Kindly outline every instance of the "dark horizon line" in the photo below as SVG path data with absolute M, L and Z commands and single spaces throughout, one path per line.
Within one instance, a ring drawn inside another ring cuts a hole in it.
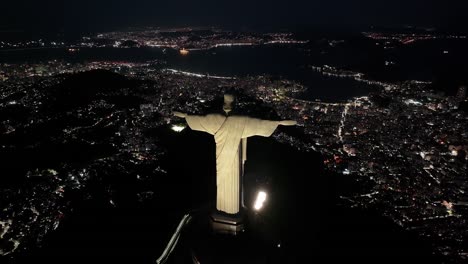
M 115 31 L 126 31 L 134 29 L 153 28 L 161 28 L 165 29 L 178 28 L 212 28 L 224 30 L 243 32 L 282 32 L 286 31 L 293 32 L 308 32 L 312 33 L 316 32 L 325 33 L 359 33 L 365 31 L 401 31 L 408 30 L 447 33 L 468 33 L 468 30 L 461 27 L 445 27 L 430 25 L 402 24 L 389 24 L 345 25 L 306 24 L 274 25 L 235 25 L 212 24 L 208 25 L 202 24 L 191 24 L 186 23 L 182 24 L 168 23 L 136 23 L 131 25 L 104 25 L 89 27 L 88 28 L 76 26 L 58 26 L 54 27 L 40 26 L 32 26 L 28 27 L 0 25 L 0 34 L 11 33 L 27 33 L 35 35 L 65 35 L 88 34 Z

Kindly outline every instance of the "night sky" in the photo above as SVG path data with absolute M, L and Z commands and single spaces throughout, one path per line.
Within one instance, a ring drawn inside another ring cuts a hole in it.
M 458 1 L 412 0 L 320 0 L 287 0 L 233 0 L 229 1 L 221 0 L 184 0 L 170 1 L 148 0 L 103 0 L 99 1 L 87 0 L 69 0 L 65 1 L 51 0 L 42 1 L 38 0 L 16 0 L 14 1 L 2 1 L 0 12 L 0 29 L 45 30 L 78 30 L 82 31 L 107 29 L 131 26 L 198 26 L 253 27 L 267 27 L 275 28 L 300 26 L 319 27 L 367 27 L 371 25 L 382 26 L 397 26 L 410 25 L 430 27 L 465 29 L 463 23 L 466 19 L 462 17 L 468 13 L 466 1 Z

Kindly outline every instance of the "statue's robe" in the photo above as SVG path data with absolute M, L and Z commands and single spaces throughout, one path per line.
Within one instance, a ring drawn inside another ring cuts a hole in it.
M 246 138 L 253 136 L 259 136 L 270 137 L 279 124 L 278 121 L 263 120 L 244 116 L 226 116 L 218 114 L 209 114 L 205 116 L 187 115 L 186 120 L 189 126 L 193 130 L 202 131 L 214 135 L 216 146 L 216 162 L 217 176 L 216 180 L 217 188 L 216 206 L 217 210 L 231 214 L 235 214 L 239 212 L 240 204 L 240 180 L 243 173 L 243 164 L 246 159 Z

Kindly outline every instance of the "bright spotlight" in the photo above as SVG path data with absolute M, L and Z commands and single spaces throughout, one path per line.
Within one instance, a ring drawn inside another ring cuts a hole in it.
M 185 126 L 181 125 L 173 125 L 171 129 L 176 132 L 180 132 L 184 130 L 185 128 Z
M 259 191 L 257 195 L 256 202 L 255 200 L 254 208 L 255 210 L 259 210 L 263 207 L 263 203 L 265 202 L 267 196 L 266 192 L 262 191 Z

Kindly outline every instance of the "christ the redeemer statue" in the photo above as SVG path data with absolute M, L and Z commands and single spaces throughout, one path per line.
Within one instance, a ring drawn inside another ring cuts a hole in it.
M 224 95 L 225 102 L 224 109 L 227 115 L 218 114 L 209 114 L 204 116 L 196 115 L 190 115 L 179 112 L 174 112 L 174 115 L 186 119 L 188 126 L 193 130 L 206 132 L 214 136 L 216 147 L 216 166 L 217 176 L 216 181 L 217 189 L 216 206 L 217 210 L 230 214 L 235 214 L 239 213 L 240 207 L 240 178 L 243 173 L 243 166 L 246 159 L 246 138 L 253 136 L 260 136 L 269 137 L 279 125 L 285 125 L 289 126 L 297 124 L 292 120 L 276 121 L 265 120 L 244 116 L 228 115 L 231 110 L 231 105 L 234 100 L 233 95 Z

